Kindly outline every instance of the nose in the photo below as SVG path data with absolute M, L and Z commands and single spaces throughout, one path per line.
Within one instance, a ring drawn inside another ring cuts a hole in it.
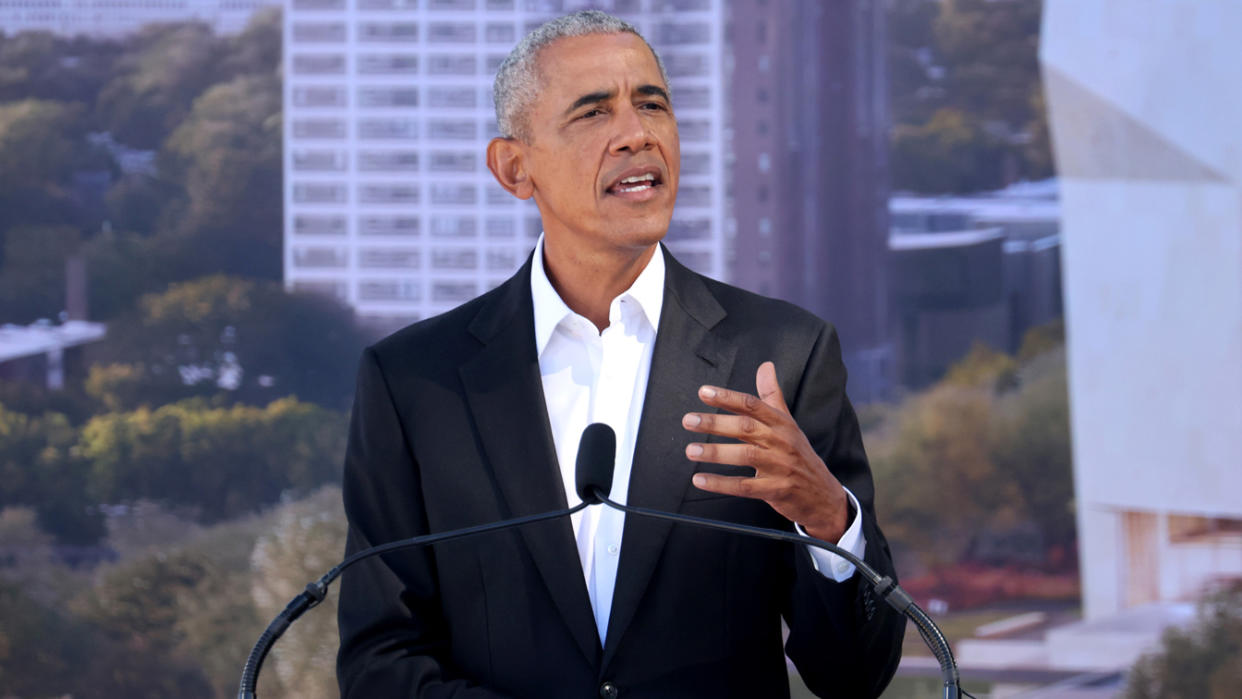
M 613 137 L 611 150 L 615 153 L 628 151 L 634 153 L 647 149 L 653 145 L 653 136 L 642 116 L 634 105 L 626 104 L 615 111 L 614 122 L 615 132 Z

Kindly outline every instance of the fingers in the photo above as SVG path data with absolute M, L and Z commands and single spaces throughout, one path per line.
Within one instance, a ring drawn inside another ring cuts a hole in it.
M 766 404 L 785 414 L 790 414 L 778 382 L 774 362 L 766 361 L 759 366 L 756 376 L 756 387 L 759 398 Z

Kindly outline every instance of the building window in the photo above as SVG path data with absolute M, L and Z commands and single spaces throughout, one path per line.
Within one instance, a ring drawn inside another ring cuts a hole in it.
M 417 236 L 420 231 L 420 218 L 411 216 L 366 216 L 359 219 L 359 232 L 363 235 L 384 235 Z
M 478 267 L 478 251 L 471 248 L 435 248 L 432 252 L 432 268 L 439 270 L 472 270 Z
M 346 91 L 343 87 L 309 86 L 293 87 L 292 92 L 293 104 L 298 107 L 342 107 L 347 105 Z
M 678 108 L 685 109 L 699 109 L 711 107 L 711 88 L 703 86 L 687 86 L 676 89 L 674 93 L 674 98 Z
M 326 139 L 340 139 L 345 137 L 346 131 L 345 121 L 340 119 L 295 119 L 292 123 L 293 137 L 298 138 L 313 139 L 317 138 Z
M 347 231 L 347 224 L 345 216 L 331 215 L 320 215 L 300 214 L 293 216 L 293 232 L 297 235 L 345 235 Z
M 386 22 L 382 23 L 369 22 L 358 25 L 358 41 L 364 43 L 414 43 L 418 41 L 418 25 L 414 22 Z
M 471 184 L 443 183 L 432 183 L 431 188 L 431 203 L 441 205 L 474 205 L 477 200 L 477 189 L 475 185 Z
M 418 87 L 361 87 L 358 92 L 359 105 L 363 107 L 378 108 L 405 107 L 418 107 L 419 99 Z
M 369 119 L 361 119 L 358 124 L 358 135 L 361 140 L 412 140 L 418 137 L 417 121 L 412 120 Z
M 473 55 L 434 54 L 428 57 L 428 73 L 432 75 L 475 75 L 477 68 L 477 58 Z
M 474 140 L 477 128 L 476 122 L 472 120 L 453 120 L 433 119 L 428 121 L 428 137 L 433 140 Z
M 345 73 L 346 57 L 342 54 L 297 54 L 292 57 L 292 72 L 296 75 L 336 75 Z
M 418 170 L 419 162 L 419 152 L 408 150 L 386 150 L 382 151 L 361 151 L 358 155 L 358 170 L 364 172 L 412 172 Z
M 345 203 L 347 199 L 347 185 L 336 183 L 295 183 L 293 187 L 293 200 L 298 203 Z
M 418 73 L 419 56 L 411 54 L 364 54 L 357 57 L 357 70 L 359 74 L 374 75 L 409 75 Z
M 514 0 L 486 0 L 486 8 L 490 10 L 509 10 L 514 9 Z
M 690 120 L 679 120 L 678 125 L 678 129 L 680 136 L 681 142 L 706 142 L 710 140 L 712 122 L 705 120 Z
M 487 23 L 485 30 L 485 38 L 488 43 L 496 43 L 511 44 L 515 42 L 516 27 L 510 23 Z
M 485 186 L 485 193 L 486 203 L 491 206 L 506 206 L 515 203 L 517 199 L 492 179 Z
M 488 238 L 512 238 L 515 231 L 515 221 L 511 218 L 488 218 L 486 222 L 486 234 Z
M 429 172 L 474 172 L 477 168 L 477 161 L 476 154 L 472 152 L 458 152 L 436 151 L 430 154 Z
M 346 25 L 342 22 L 293 22 L 291 28 L 291 35 L 294 42 L 307 43 L 337 43 L 346 41 Z
M 766 173 L 770 171 L 771 167 L 771 160 L 770 155 L 766 152 L 761 152 L 758 157 L 758 168 L 761 173 Z
M 438 108 L 473 108 L 477 106 L 476 91 L 471 87 L 431 87 L 429 91 L 428 101 L 431 107 Z
M 295 10 L 330 10 L 345 9 L 345 0 L 292 0 L 292 8 Z
M 432 287 L 432 301 L 444 303 L 461 303 L 474 298 L 477 294 L 477 285 L 473 282 L 435 282 Z
M 708 219 L 680 219 L 674 218 L 670 223 L 668 234 L 670 241 L 702 240 L 710 237 L 712 230 L 712 221 Z
M 677 197 L 677 205 L 682 206 L 695 206 L 702 207 L 711 205 L 711 187 L 702 185 L 681 185 L 679 189 Z
M 476 39 L 476 25 L 471 22 L 458 22 L 454 23 L 440 22 L 429 23 L 428 42 L 435 44 L 455 44 L 474 43 Z
M 655 44 L 660 45 L 688 45 L 709 43 L 711 39 L 711 28 L 709 24 L 700 22 L 692 23 L 662 23 L 656 26 L 656 37 Z
M 413 10 L 417 8 L 418 0 L 357 0 L 357 5 L 358 9 L 367 10 Z
M 453 238 L 459 238 L 474 237 L 477 232 L 477 226 L 476 219 L 472 217 L 453 217 L 437 216 L 431 220 L 431 233 L 434 237 Z
M 379 204 L 417 204 L 420 200 L 420 189 L 418 185 L 406 183 L 380 184 L 374 183 L 359 184 L 359 198 L 362 203 Z
M 519 264 L 518 255 L 515 251 L 508 249 L 491 249 L 487 251 L 487 269 L 490 271 L 502 271 L 509 272 L 515 270 Z
M 711 169 L 711 154 L 704 152 L 683 152 L 681 159 L 681 174 L 686 175 L 696 175 L 709 174 Z
M 417 269 L 420 264 L 420 251 L 416 249 L 384 248 L 362 248 L 359 253 L 359 267 L 371 269 L 377 268 L 390 269 Z
M 682 77 L 705 76 L 710 74 L 709 64 L 706 56 L 700 53 L 670 53 L 664 56 L 664 61 L 670 77 Z
M 429 9 L 434 10 L 471 10 L 475 9 L 475 0 L 427 0 Z
M 292 154 L 292 167 L 294 171 L 305 172 L 329 172 L 344 171 L 346 167 L 346 155 L 343 151 L 331 150 L 294 150 Z
M 421 297 L 421 286 L 416 282 L 401 280 L 365 280 L 358 283 L 358 296 L 360 300 L 369 301 L 418 301 Z
M 293 249 L 294 266 L 300 268 L 342 268 L 347 265 L 348 255 L 346 248 L 312 247 L 301 247 Z

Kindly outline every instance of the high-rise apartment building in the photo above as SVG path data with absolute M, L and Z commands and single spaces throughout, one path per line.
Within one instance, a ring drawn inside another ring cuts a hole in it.
M 730 43 L 733 61 L 730 104 L 734 162 L 731 168 L 736 233 L 729 281 L 740 286 L 798 304 L 837 325 L 850 375 L 850 395 L 861 402 L 885 396 L 891 385 L 894 366 L 888 275 L 887 71 L 884 57 L 885 3 L 868 0 L 736 0 L 731 3 Z
M 497 134 L 490 87 L 499 65 L 523 34 L 556 15 L 590 6 L 609 11 L 634 23 L 659 51 L 669 70 L 681 138 L 682 165 L 678 203 L 667 241 L 681 261 L 716 278 L 726 275 L 725 238 L 724 14 L 721 0 L 618 0 L 588 3 L 571 0 L 290 0 L 285 19 L 285 282 L 290 288 L 331 294 L 353 306 L 364 320 L 388 328 L 443 312 L 501 283 L 525 260 L 542 228 L 534 203 L 516 200 L 495 183 L 483 160 L 487 142 Z
M 231 34 L 240 32 L 258 8 L 283 5 L 284 0 L 0 0 L 0 29 L 9 35 L 28 30 L 46 31 L 67 36 L 117 37 L 132 33 L 150 23 L 198 20 L 207 23 L 219 34 Z

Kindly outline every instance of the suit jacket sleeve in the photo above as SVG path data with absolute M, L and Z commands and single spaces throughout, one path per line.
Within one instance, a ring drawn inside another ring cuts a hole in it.
M 472 699 L 494 699 L 500 695 L 480 687 L 456 671 L 449 660 L 449 635 L 441 611 L 434 553 L 430 546 L 367 559 L 347 570 L 342 577 L 338 617 L 341 643 L 336 666 L 342 698 L 402 697 Z M 417 465 L 375 351 L 369 348 L 363 355 L 359 371 L 344 470 L 343 495 L 348 524 L 347 555 L 371 546 L 427 533 L 426 519 Z
M 878 697 L 891 678 L 900 659 L 906 618 L 875 597 L 858 573 L 842 584 L 831 580 L 816 571 L 805 547 L 795 547 L 794 582 L 783 612 L 791 631 L 785 649 L 809 688 L 820 696 Z M 860 505 L 866 543 L 865 561 L 878 572 L 896 577 L 888 544 L 879 528 L 874 507 L 874 486 L 855 413 L 845 393 L 846 373 L 835 328 L 825 324 L 813 348 L 791 405 L 794 417 L 836 478 L 856 496 Z

